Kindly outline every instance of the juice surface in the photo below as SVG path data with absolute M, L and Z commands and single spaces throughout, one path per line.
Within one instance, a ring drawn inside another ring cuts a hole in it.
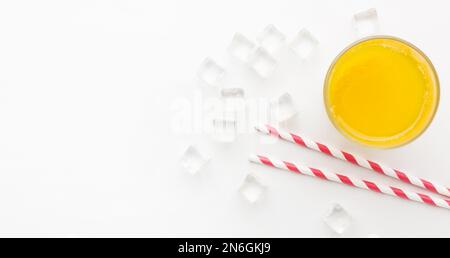
M 330 68 L 325 83 L 324 95 L 327 111 L 333 123 L 343 134 L 361 143 L 371 146 L 385 148 L 396 147 L 408 143 L 417 137 L 427 128 L 434 116 L 439 100 L 439 82 L 435 71 L 430 61 L 422 52 L 410 44 L 398 39 L 386 37 L 384 38 L 371 38 L 356 43 L 341 54 Z

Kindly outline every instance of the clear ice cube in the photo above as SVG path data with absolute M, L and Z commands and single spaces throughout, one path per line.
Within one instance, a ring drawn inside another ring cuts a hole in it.
M 227 143 L 235 141 L 235 140 L 237 136 L 237 118 L 236 111 L 230 110 L 224 110 L 222 114 L 218 117 L 213 119 L 213 136 L 216 141 Z
M 263 48 L 262 47 L 258 47 L 252 54 L 249 60 L 249 65 L 260 77 L 265 78 L 269 77 L 274 71 L 277 65 L 277 62 L 275 58 Z
M 223 68 L 210 58 L 206 58 L 201 65 L 198 71 L 198 75 L 199 79 L 203 81 L 205 83 L 210 86 L 217 87 L 219 86 L 225 74 L 225 69 Z
M 301 29 L 303 30 L 299 31 L 290 44 L 290 48 L 302 59 L 308 59 L 316 50 L 319 44 L 319 41 L 312 34 L 312 33 L 305 29 Z
M 370 8 L 370 9 L 356 13 L 353 17 L 353 22 L 354 28 L 358 36 L 362 37 L 377 34 L 379 31 L 379 27 L 378 14 L 376 9 L 374 8 Z
M 274 117 L 277 122 L 283 122 L 288 120 L 294 117 L 298 112 L 293 100 L 292 96 L 288 93 L 284 93 L 276 99 L 272 100 L 270 110 L 271 108 L 271 113 L 272 117 Z
M 241 185 L 239 189 L 239 191 L 243 198 L 252 204 L 258 202 L 262 197 L 266 189 L 264 185 L 260 183 L 256 177 L 250 174 L 246 176 L 246 177 Z
M 245 95 L 244 89 L 240 88 L 222 88 L 221 91 L 221 96 L 224 98 L 243 98 Z
M 243 88 L 228 88 L 226 89 L 222 89 L 221 93 L 222 97 L 223 111 L 222 109 L 223 115 L 227 121 L 236 121 L 235 126 L 236 134 L 239 134 L 241 132 L 246 132 L 245 129 L 246 114 L 247 106 L 244 97 L 245 94 Z M 228 133 L 231 142 L 235 137 L 231 137 L 233 135 L 231 131 Z
M 239 112 L 245 109 L 245 99 L 244 101 L 245 94 L 244 89 L 240 88 L 223 88 L 221 91 L 221 95 L 223 99 L 224 106 L 224 110 L 227 112 Z M 236 116 L 237 118 L 237 113 Z
M 283 47 L 286 41 L 286 38 L 284 34 L 280 31 L 273 25 L 269 25 L 258 35 L 257 40 L 260 45 L 270 53 L 273 54 L 275 53 Z
M 348 230 L 352 223 L 352 219 L 351 217 L 345 210 L 342 206 L 338 204 L 334 204 L 331 209 L 326 215 L 324 219 L 324 221 L 334 232 L 338 234 L 342 234 L 346 231 Z
M 201 153 L 196 147 L 191 145 L 185 151 L 181 158 L 180 163 L 182 168 L 186 171 L 191 174 L 196 174 L 206 165 L 210 158 L 206 156 Z
M 236 33 L 233 38 L 228 48 L 229 53 L 235 58 L 245 63 L 248 62 L 249 59 L 256 45 L 253 42 L 243 35 L 239 33 Z

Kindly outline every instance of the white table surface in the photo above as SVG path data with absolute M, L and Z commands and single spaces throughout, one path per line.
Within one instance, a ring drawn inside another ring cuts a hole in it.
M 332 203 L 341 203 L 354 218 L 354 225 L 344 236 L 361 238 L 373 233 L 383 237 L 450 237 L 450 215 L 448 211 L 249 164 L 246 156 L 254 151 L 347 173 L 354 176 L 402 186 L 397 182 L 286 143 L 260 144 L 255 134 L 242 134 L 234 144 L 219 145 L 202 133 L 177 133 L 171 124 L 179 111 L 173 106 L 183 100 L 192 102 L 202 93 L 195 76 L 198 66 L 208 55 L 221 62 L 228 71 L 228 84 L 244 87 L 249 98 L 269 98 L 286 91 L 292 94 L 300 112 L 298 118 L 289 125 L 291 129 L 398 167 L 418 175 L 450 185 L 450 160 L 447 156 L 450 144 L 449 99 L 450 38 L 448 32 L 450 21 L 448 1 L 384 0 L 370 2 L 357 0 L 351 1 L 320 0 L 244 1 L 179 0 L 155 1 L 134 0 L 28 1 L 0 1 L 0 236 L 133 236 L 296 237 L 334 237 L 321 219 Z M 378 8 L 382 33 L 398 36 L 414 43 L 429 55 L 438 71 L 442 89 L 440 108 L 431 127 L 420 139 L 404 147 L 391 150 L 368 149 L 348 141 L 333 128 L 326 115 L 322 100 L 322 81 L 329 63 L 340 50 L 355 39 L 350 22 L 353 13 L 371 6 Z M 305 26 L 320 40 L 320 55 L 309 63 L 300 63 L 291 54 L 281 61 L 279 68 L 266 82 L 230 62 L 225 49 L 237 30 L 253 39 L 267 24 L 274 24 L 290 37 Z M 193 177 L 181 171 L 177 162 L 184 148 L 192 142 L 213 156 L 205 171 Z M 256 173 L 268 188 L 266 198 L 257 205 L 248 205 L 236 192 L 246 172 Z

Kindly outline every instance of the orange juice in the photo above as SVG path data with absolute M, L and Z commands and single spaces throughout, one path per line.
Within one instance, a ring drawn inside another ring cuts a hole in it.
M 329 116 L 334 125 L 346 136 L 363 144 L 374 147 L 389 148 L 403 145 L 413 140 L 426 130 L 433 118 L 439 102 L 439 81 L 433 65 L 423 52 L 408 42 L 392 37 L 372 37 L 357 42 L 345 50 L 339 55 L 331 66 L 325 80 L 324 95 L 326 108 Z

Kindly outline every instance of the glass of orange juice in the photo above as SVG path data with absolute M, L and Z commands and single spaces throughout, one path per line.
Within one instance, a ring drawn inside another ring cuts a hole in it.
M 360 40 L 348 47 L 338 55 L 328 70 L 324 85 L 324 101 L 329 118 L 340 132 L 351 139 L 368 146 L 382 148 L 392 148 L 404 145 L 414 140 L 425 131 L 433 119 L 439 104 L 439 82 L 437 74 L 431 62 L 423 52 L 410 43 L 398 38 L 387 36 L 375 36 Z

